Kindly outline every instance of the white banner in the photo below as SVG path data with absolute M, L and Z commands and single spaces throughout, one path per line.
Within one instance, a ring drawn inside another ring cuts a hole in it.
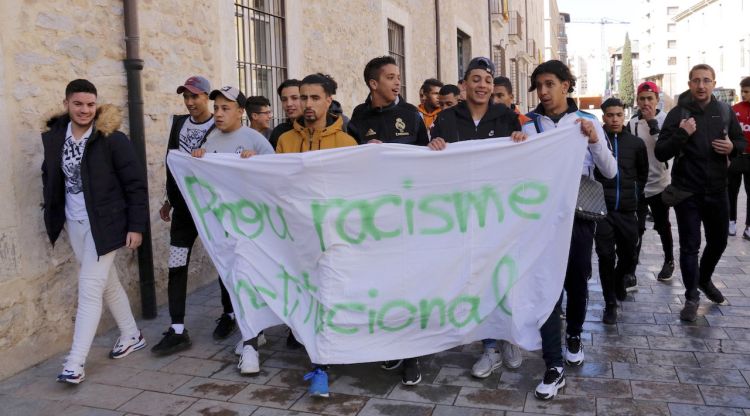
M 396 144 L 370 145 L 297 154 L 270 155 L 241 159 L 237 155 L 209 154 L 200 160 L 172 151 L 167 160 L 194 218 L 200 237 L 231 295 L 241 330 L 246 338 L 270 326 L 286 323 L 304 345 L 315 364 L 343 364 L 413 357 L 437 352 L 485 338 L 506 339 L 528 350 L 541 348 L 539 330 L 561 294 L 567 261 L 574 209 L 586 143 L 577 126 L 548 132 L 516 145 L 507 138 L 451 143 L 445 151 Z

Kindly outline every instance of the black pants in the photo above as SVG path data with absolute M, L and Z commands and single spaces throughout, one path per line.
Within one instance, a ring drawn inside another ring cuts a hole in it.
M 733 159 L 728 171 L 727 177 L 728 181 L 729 205 L 729 221 L 737 221 L 737 201 L 742 181 L 744 175 L 744 186 L 746 195 L 750 196 L 750 154 L 742 154 Z M 750 202 L 746 206 L 745 226 L 750 226 Z
M 654 221 L 654 230 L 659 234 L 664 253 L 665 261 L 674 261 L 673 246 L 673 239 L 669 217 L 669 206 L 665 205 L 662 200 L 661 193 L 659 193 L 639 202 L 638 216 L 639 238 L 638 244 L 636 250 L 636 261 L 631 273 L 635 273 L 635 266 L 637 266 L 640 254 L 642 241 L 642 237 L 646 229 L 646 218 L 649 207 Z
M 570 336 L 580 336 L 585 319 L 588 297 L 588 279 L 591 274 L 591 259 L 596 223 L 576 218 L 573 224 L 568 263 L 565 276 L 564 289 L 567 296 L 567 303 L 566 314 L 567 326 L 566 333 Z M 562 306 L 562 294 L 553 311 L 540 329 L 542 341 L 543 358 L 547 367 L 562 367 L 563 363 L 561 344 L 561 321 L 560 314 Z
M 173 267 L 169 267 L 168 282 L 168 292 L 169 310 L 171 318 L 173 324 L 184 324 L 187 290 L 188 267 L 193 245 L 198 235 L 195 225 L 192 218 L 186 208 L 175 208 L 172 213 L 170 232 L 170 246 L 183 248 L 187 248 L 187 258 L 183 266 Z M 218 278 L 221 290 L 221 297 L 224 313 L 232 313 L 233 309 L 228 292 L 220 278 Z
M 710 282 L 713 272 L 727 245 L 728 229 L 728 200 L 727 191 L 718 193 L 712 194 L 694 194 L 674 207 L 676 215 L 679 234 L 680 252 L 680 265 L 684 285 L 686 289 L 685 296 L 688 300 L 699 301 L 698 285 Z M 704 229 L 706 244 L 699 263 L 698 257 L 701 243 L 701 222 Z
M 595 236 L 596 250 L 599 261 L 599 272 L 604 298 L 607 304 L 616 304 L 615 287 L 622 284 L 624 275 L 632 272 L 636 265 L 636 251 L 639 241 L 638 217 L 634 211 L 627 212 L 615 211 L 610 211 L 605 219 L 597 223 Z

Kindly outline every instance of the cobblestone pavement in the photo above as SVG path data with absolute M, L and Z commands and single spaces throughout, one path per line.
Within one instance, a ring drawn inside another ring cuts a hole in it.
M 214 416 L 237 415 L 270 416 L 323 414 L 371 416 L 380 415 L 470 416 L 554 414 L 563 415 L 750 415 L 750 242 L 733 236 L 716 272 L 715 283 L 729 299 L 727 305 L 715 305 L 702 298 L 697 322 L 689 324 L 681 322 L 678 314 L 684 299 L 678 268 L 675 279 L 665 284 L 654 280 L 663 260 L 657 233 L 647 231 L 638 272 L 638 289 L 622 305 L 617 326 L 604 326 L 600 321 L 604 301 L 596 277 L 591 281 L 591 298 L 584 336 L 586 362 L 581 368 L 567 368 L 567 385 L 558 397 L 546 403 L 533 398 L 533 391 L 545 369 L 539 352 L 526 352 L 524 364 L 517 370 L 501 369 L 485 380 L 472 379 L 469 371 L 482 346 L 476 343 L 423 358 L 423 383 L 414 387 L 401 386 L 399 374 L 383 372 L 376 364 L 334 366 L 330 372 L 332 397 L 327 400 L 311 399 L 301 378 L 310 365 L 304 353 L 286 349 L 283 329 L 279 327 L 268 330 L 269 344 L 261 348 L 262 372 L 258 377 L 240 377 L 232 347 L 240 335 L 218 343 L 211 338 L 215 318 L 221 314 L 218 286 L 214 283 L 189 295 L 187 324 L 194 344 L 189 351 L 158 359 L 145 349 L 117 362 L 106 357 L 116 336 L 114 330 L 97 338 L 89 356 L 86 382 L 76 387 L 54 382 L 62 362 L 61 354 L 0 383 L 0 415 L 191 415 Z M 168 312 L 163 307 L 157 320 L 140 322 L 147 340 L 154 345 L 168 325 Z

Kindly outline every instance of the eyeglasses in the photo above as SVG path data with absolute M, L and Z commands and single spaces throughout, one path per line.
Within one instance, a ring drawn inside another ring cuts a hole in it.
M 695 78 L 690 80 L 691 83 L 697 85 L 701 85 L 701 84 L 705 85 L 709 85 L 715 82 L 714 80 L 707 78 L 699 79 L 701 78 Z

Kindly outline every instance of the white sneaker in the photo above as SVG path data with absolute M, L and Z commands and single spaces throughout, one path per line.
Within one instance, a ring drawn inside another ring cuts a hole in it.
M 62 371 L 57 377 L 55 381 L 73 384 L 80 384 L 85 378 L 85 374 L 84 369 L 82 365 L 68 365 L 67 362 Z
M 565 386 L 565 379 L 563 367 L 552 367 L 545 371 L 543 380 L 540 383 L 535 390 L 535 397 L 542 400 L 549 400 L 555 397 L 560 389 Z
M 521 351 L 519 347 L 507 341 L 500 341 L 501 343 L 502 360 L 509 369 L 515 369 L 521 366 L 523 359 Z
M 583 364 L 584 358 L 583 346 L 581 342 L 580 336 L 568 336 L 566 340 L 567 347 L 564 352 L 564 358 L 567 364 L 574 366 L 579 366 Z
M 145 348 L 146 344 L 145 340 L 140 330 L 138 336 L 124 339 L 122 337 L 118 338 L 114 346 L 109 355 L 110 358 L 115 359 L 119 359 L 125 357 L 131 353 L 139 350 Z
M 243 350 L 239 360 L 238 367 L 241 375 L 252 375 L 260 373 L 259 362 L 259 356 L 257 351 L 250 345 L 243 346 Z
M 735 236 L 736 234 L 736 221 L 730 221 L 729 224 L 729 235 L 731 236 Z
M 243 340 L 239 340 L 239 341 L 236 345 L 234 351 L 235 355 L 240 356 L 242 355 L 243 351 L 244 342 Z M 258 347 L 260 347 L 266 344 L 267 340 L 264 334 L 260 333 L 257 340 Z
M 502 366 L 503 360 L 503 355 L 494 348 L 485 348 L 484 352 L 477 362 L 473 365 L 471 373 L 474 377 L 481 378 L 486 378 L 490 376 L 494 370 Z

